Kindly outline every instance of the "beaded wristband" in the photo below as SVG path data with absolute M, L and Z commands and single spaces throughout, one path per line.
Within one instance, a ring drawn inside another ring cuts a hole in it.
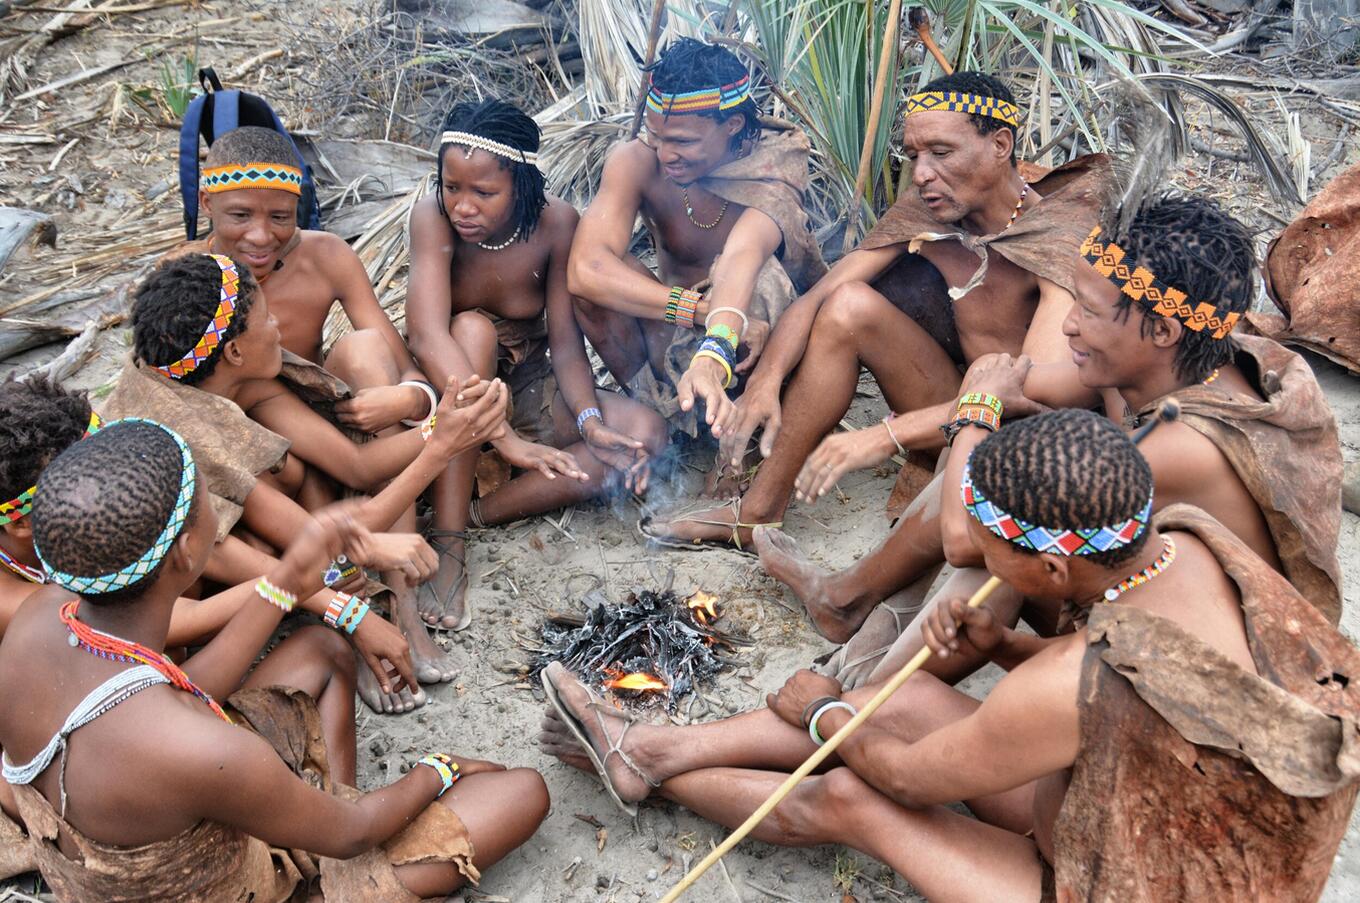
M 427 395 L 429 400 L 429 407 L 425 417 L 427 418 L 434 415 L 438 404 L 438 397 L 432 385 L 424 381 L 412 380 L 399 382 L 399 387 L 414 387 L 419 389 Z M 424 418 L 404 419 L 400 422 L 407 427 L 415 427 L 421 424 Z
M 982 427 L 994 433 L 1000 429 L 1001 419 L 991 407 L 979 404 L 960 405 L 952 421 L 940 427 L 946 438 L 946 443 L 951 446 L 954 439 L 959 431 L 966 426 L 973 425 Z
M 735 367 L 736 361 L 736 348 L 724 340 L 715 336 L 710 336 L 703 339 L 699 346 L 699 350 L 706 350 L 720 355 L 731 367 Z
M 296 595 L 273 584 L 265 577 L 261 577 L 255 585 L 254 590 L 261 598 L 287 613 L 292 611 L 298 600 Z
M 428 442 L 432 435 L 437 421 L 437 415 L 430 415 L 420 426 L 420 433 L 423 441 Z
M 576 418 L 576 426 L 578 433 L 584 438 L 583 428 L 586 422 L 592 418 L 599 418 L 603 424 L 603 419 L 602 414 L 599 408 L 592 406 L 581 411 Z
M 967 405 L 983 405 L 994 411 L 998 418 L 1002 417 L 1004 413 L 1004 407 L 1000 398 L 989 393 L 977 392 L 970 392 L 963 395 L 959 400 L 957 407 L 961 408 Z
M 702 297 L 699 293 L 688 290 L 683 290 L 680 297 L 677 301 L 675 320 L 676 324 L 687 328 L 693 329 L 698 306 Z
M 324 623 L 333 628 L 339 629 L 339 621 L 344 611 L 354 597 L 350 594 L 342 592 L 337 592 L 328 605 L 323 617 Z
M 733 328 L 722 324 L 715 324 L 709 326 L 707 330 L 707 337 L 713 338 L 717 338 L 727 343 L 735 351 L 739 343 L 739 335 Z
M 353 596 L 349 600 L 334 626 L 338 630 L 342 630 L 348 635 L 353 635 L 368 612 L 370 607 L 359 596 Z
M 711 321 L 714 316 L 723 313 L 729 313 L 735 315 L 741 320 L 743 332 L 749 331 L 750 326 L 750 322 L 746 313 L 736 308 L 728 306 L 720 306 L 709 309 L 705 322 Z
M 441 788 L 436 798 L 441 797 L 446 792 L 460 779 L 459 766 L 448 754 L 436 753 L 427 755 L 419 759 L 416 763 L 429 766 L 438 773 L 443 783 Z
M 859 712 L 850 704 L 838 699 L 827 703 L 816 710 L 809 721 L 809 736 L 819 747 L 825 744 L 826 740 L 821 736 L 818 730 L 819 718 L 828 711 L 838 708 L 843 709 L 851 713 L 852 717 Z
M 701 358 L 707 358 L 712 359 L 720 363 L 724 370 L 725 378 L 722 388 L 725 389 L 729 387 L 733 380 L 733 372 L 731 366 L 724 357 L 720 353 L 707 349 L 701 348 L 694 356 L 691 362 L 691 366 Z
M 669 298 L 665 309 L 664 320 L 669 323 L 674 323 L 676 319 L 679 301 L 684 290 L 681 286 L 672 286 L 669 291 Z
M 323 573 L 322 577 L 324 586 L 333 587 L 348 580 L 358 573 L 359 567 L 348 560 L 345 555 L 340 555 L 330 563 Z

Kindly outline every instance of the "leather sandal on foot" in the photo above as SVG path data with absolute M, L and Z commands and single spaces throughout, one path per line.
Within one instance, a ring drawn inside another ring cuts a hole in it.
M 457 551 L 452 543 L 440 542 L 441 539 L 453 539 L 467 541 L 466 531 L 429 529 L 424 536 L 440 558 L 450 557 L 459 564 L 460 574 L 443 598 L 439 598 L 433 587 L 434 578 L 417 588 L 418 597 L 427 593 L 433 604 L 429 605 L 430 609 L 447 613 L 450 602 L 457 594 L 461 587 L 464 592 L 464 607 L 463 616 L 454 627 L 446 627 L 442 622 L 444 614 L 440 615 L 436 622 L 427 626 L 454 631 L 461 631 L 468 627 L 472 619 L 472 604 L 466 593 L 466 589 L 469 581 L 466 564 L 466 553 Z
M 722 549 L 753 556 L 742 544 L 739 531 L 743 529 L 755 529 L 763 526 L 777 528 L 782 527 L 782 521 L 762 523 L 743 523 L 740 518 L 741 498 L 732 498 L 727 504 L 735 517 L 732 522 L 692 517 L 678 512 L 669 516 L 666 522 L 686 521 L 706 526 L 717 526 L 730 529 L 731 533 L 727 540 L 721 541 L 698 539 L 688 542 L 669 536 L 659 535 L 655 530 L 655 519 L 646 515 L 638 521 L 637 529 L 652 542 L 665 547 L 679 550 Z M 708 506 L 700 510 L 711 510 L 716 506 Z

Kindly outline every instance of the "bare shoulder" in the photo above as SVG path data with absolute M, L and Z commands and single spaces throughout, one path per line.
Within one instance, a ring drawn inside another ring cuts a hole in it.
M 610 151 L 605 164 L 603 176 L 604 180 L 623 179 L 635 181 L 639 189 L 645 186 L 645 181 L 657 171 L 657 159 L 654 151 L 639 139 L 634 139 L 617 146 Z
M 565 243 L 570 244 L 580 220 L 580 215 L 574 207 L 561 199 L 549 194 L 547 205 L 541 213 L 537 229 L 552 247 L 560 247 Z
M 451 231 L 447 221 L 439 208 L 437 198 L 433 192 L 418 200 L 411 211 L 411 227 L 413 234 L 418 231 L 422 232 L 432 228 L 441 227 L 445 231 Z
M 309 258 L 332 262 L 337 255 L 354 257 L 357 261 L 357 256 L 352 247 L 339 236 L 333 233 L 322 230 L 305 230 L 299 229 L 300 241 L 299 249 Z
M 1197 495 L 1196 488 L 1206 486 L 1205 480 L 1218 476 L 1227 476 L 1231 469 L 1231 465 L 1218 447 L 1210 438 L 1184 422 L 1173 422 L 1160 425 L 1140 443 L 1140 450 L 1151 468 L 1159 495 L 1159 507 L 1177 501 L 1193 502 Z

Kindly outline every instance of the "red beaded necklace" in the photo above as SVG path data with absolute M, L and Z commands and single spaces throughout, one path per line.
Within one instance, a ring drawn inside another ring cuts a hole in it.
M 34 584 L 46 584 L 46 574 L 43 570 L 30 567 L 15 559 L 5 552 L 3 548 L 0 548 L 0 563 L 16 575 Z
M 176 688 L 193 694 L 203 701 L 223 720 L 231 724 L 231 719 L 213 698 L 194 684 L 181 669 L 162 655 L 142 645 L 118 638 L 93 628 L 79 621 L 76 616 L 80 600 L 73 600 L 63 605 L 60 611 L 60 618 L 71 633 L 69 640 L 70 644 L 100 657 L 124 662 L 148 665 L 164 675 Z

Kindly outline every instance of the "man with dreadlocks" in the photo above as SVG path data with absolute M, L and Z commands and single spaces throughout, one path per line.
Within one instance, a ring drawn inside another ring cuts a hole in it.
M 506 393 L 499 381 L 448 383 L 454 389 L 420 427 L 357 444 L 278 381 L 283 359 L 279 330 L 262 287 L 232 260 L 221 255 L 189 254 L 163 262 L 136 290 L 132 311 L 134 358 L 125 367 L 104 409 L 108 416 L 152 416 L 181 432 L 200 456 L 218 516 L 219 539 L 228 540 L 227 531 L 246 533 L 253 544 L 222 542 L 210 560 L 210 578 L 228 584 L 265 570 L 271 559 L 258 547 L 283 550 L 324 494 L 316 485 L 320 474 L 356 491 L 381 491 L 359 509 L 369 529 L 390 529 L 455 456 L 503 430 Z M 451 679 L 457 672 L 431 640 L 416 612 L 411 587 L 434 574 L 416 565 L 383 574 L 393 593 L 393 615 L 406 639 L 388 660 L 412 655 L 415 679 L 426 684 Z M 375 711 L 404 711 L 424 701 L 415 685 L 398 695 L 382 673 L 376 685 L 366 677 L 360 693 Z M 399 544 L 418 562 L 425 543 L 413 534 L 383 537 Z M 328 575 L 328 585 L 342 584 L 353 563 L 337 562 Z
M 714 431 L 722 437 L 722 456 L 732 468 L 741 466 L 754 430 L 764 430 L 759 449 L 765 458 L 745 495 L 726 506 L 678 516 L 654 526 L 652 533 L 682 545 L 712 542 L 749 546 L 752 528 L 764 522 L 778 525 L 794 491 L 796 477 L 814 463 L 833 480 L 847 469 L 881 463 L 903 449 L 902 424 L 892 418 L 873 427 L 828 437 L 848 410 L 862 366 L 874 375 L 892 411 L 910 412 L 956 396 L 961 366 L 991 352 L 1027 353 L 1039 361 L 1057 360 L 1063 352 L 1059 323 L 1071 302 L 1068 259 L 1095 221 L 1108 167 L 1104 157 L 1082 158 L 1031 184 L 1015 157 L 1019 111 L 1011 91 L 996 77 L 961 71 L 933 81 L 907 100 L 903 141 L 915 191 L 904 193 L 860 245 L 799 299 L 776 328 L 741 400 L 720 410 Z
M 344 707 L 349 735 L 334 743 L 308 693 L 277 685 L 308 680 L 293 649 L 308 644 L 336 645 L 335 634 L 321 626 L 296 631 L 245 677 L 255 657 L 299 597 L 321 588 L 324 562 L 342 554 L 360 565 L 389 566 L 349 505 L 323 510 L 300 526 L 282 557 L 261 577 L 236 588 L 246 598 L 226 630 L 178 667 L 162 651 L 176 597 L 200 575 L 215 543 L 217 528 L 205 481 L 185 440 L 153 421 L 129 420 L 113 423 L 64 452 L 42 472 L 32 515 L 36 550 L 53 584 L 28 600 L 13 621 L 0 656 L 0 739 L 4 747 L 3 772 L 45 881 L 62 902 L 120 899 L 287 901 L 301 899 L 411 901 L 449 894 L 532 835 L 548 810 L 547 790 L 537 772 L 434 752 L 415 761 L 406 777 L 368 795 L 353 790 L 353 708 Z
M 826 271 L 802 204 L 808 181 L 809 140 L 788 123 L 760 118 L 747 67 L 728 49 L 683 37 L 667 46 L 647 75 L 646 136 L 617 145 L 605 163 L 599 191 L 584 214 L 572 248 L 568 274 L 581 327 L 617 381 L 691 436 L 698 432 L 696 401 L 706 405 L 706 422 L 712 427 L 727 401 L 725 391 L 755 364 L 771 325 L 777 322 L 797 292 L 805 291 Z M 630 254 L 634 225 L 639 215 L 650 233 L 656 253 L 655 276 Z
M 1232 332 L 1255 296 L 1256 264 L 1251 234 L 1213 202 L 1201 197 L 1171 195 L 1154 199 L 1132 217 L 1121 238 L 1111 239 L 1115 218 L 1089 235 L 1073 273 L 1077 296 L 1062 326 L 1072 351 L 1069 362 L 1039 365 L 1002 356 L 978 360 L 965 378 L 958 401 L 914 416 L 903 439 L 937 445 L 947 436 L 954 446 L 941 485 L 952 485 L 968 449 L 1001 420 L 1034 407 L 1102 406 L 1111 419 L 1132 430 L 1168 398 L 1180 404 L 1181 420 L 1157 429 L 1141 446 L 1155 478 L 1159 505 L 1187 503 L 1207 511 L 1289 580 L 1332 623 L 1339 621 L 1341 606 L 1337 545 L 1340 523 L 1340 450 L 1333 416 L 1306 361 L 1271 340 Z M 880 548 L 848 571 L 829 576 L 810 565 L 783 534 L 765 532 L 756 540 L 768 569 L 803 595 L 819 626 L 843 640 L 869 615 L 876 624 L 850 643 L 834 665 L 844 682 L 882 677 L 920 648 L 917 632 L 909 629 L 880 665 L 887 639 L 901 631 L 906 618 L 885 608 L 869 614 L 875 603 L 909 584 L 943 554 L 956 566 L 980 565 L 961 506 L 946 493 L 939 519 L 905 519 Z M 1057 629 L 1060 611 L 1030 602 L 1025 620 L 1045 634 Z M 960 677 L 984 660 L 974 652 L 934 666 L 941 676 Z M 1014 624 L 1020 600 L 993 595 L 993 610 Z M 936 600 L 955 598 L 977 582 L 976 573 L 940 593 Z M 811 494 L 821 493 L 820 483 L 799 486 Z
M 435 380 L 501 377 L 509 388 L 513 413 L 506 434 L 492 443 L 503 459 L 523 473 L 481 498 L 473 497 L 478 448 L 461 456 L 435 486 L 434 520 L 429 536 L 442 555 L 439 575 L 420 589 L 420 612 L 429 624 L 458 631 L 469 625 L 473 612 L 467 600 L 466 527 L 504 523 L 592 498 L 619 484 L 638 493 L 645 491 L 650 460 L 663 449 L 668 438 L 661 418 L 637 402 L 596 388 L 567 287 L 567 259 L 579 216 L 569 204 L 545 193 L 544 178 L 537 164 L 541 129 L 528 115 L 509 103 L 494 99 L 455 105 L 445 120 L 439 153 L 437 191 L 416 204 L 411 217 L 411 269 L 406 310 L 411 346 L 425 372 Z
M 1348 750 L 1360 720 L 1360 653 L 1277 573 L 1213 518 L 1188 506 L 1174 506 L 1152 520 L 1153 476 L 1132 442 L 1113 423 L 1089 411 L 1069 410 L 1032 417 L 990 435 L 973 450 L 954 490 L 966 505 L 970 533 L 990 572 L 1029 597 L 1064 603 L 1090 617 L 1077 632 L 1047 643 L 1000 628 L 990 612 L 955 609 L 960 623 L 948 637 L 927 637 L 936 656 L 948 656 L 960 638 L 984 647 L 1012 669 L 981 702 L 921 672 L 840 746 L 832 769 L 802 781 L 753 833 L 760 840 L 788 845 L 844 844 L 885 862 L 930 900 L 1317 900 L 1355 802 L 1360 767 Z M 626 805 L 656 793 L 729 827 L 740 823 L 875 693 L 870 687 L 847 693 L 831 678 L 800 670 L 760 709 L 714 723 L 681 727 L 630 722 L 557 664 L 543 672 L 552 705 L 539 743 L 547 753 L 602 777 Z M 963 801 L 975 819 L 945 807 Z

